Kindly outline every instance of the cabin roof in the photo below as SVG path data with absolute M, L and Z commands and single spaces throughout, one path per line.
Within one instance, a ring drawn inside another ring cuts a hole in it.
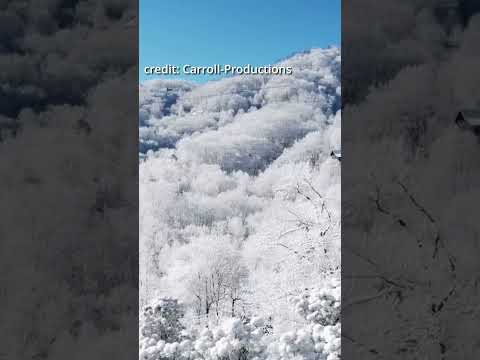
M 330 156 L 339 160 L 340 160 L 342 156 L 341 155 L 341 151 L 339 150 L 332 150 L 330 154 Z
M 469 125 L 475 127 L 480 127 L 480 109 L 466 109 L 461 111 L 460 111 L 458 115 L 457 116 L 457 120 L 461 120 L 466 122 Z

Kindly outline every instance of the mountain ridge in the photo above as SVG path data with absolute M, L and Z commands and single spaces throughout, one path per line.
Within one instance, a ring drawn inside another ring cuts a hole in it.
M 340 49 L 334 47 L 325 49 L 311 49 L 305 52 L 298 53 L 278 63 L 294 66 L 294 74 L 279 76 L 272 75 L 258 76 L 253 75 L 230 77 L 201 84 L 197 84 L 183 80 L 151 80 L 139 85 L 140 97 L 139 123 L 140 129 L 140 153 L 144 154 L 149 150 L 173 147 L 181 136 L 175 136 L 172 123 L 187 122 L 191 116 L 203 117 L 207 114 L 214 117 L 226 116 L 229 111 L 234 118 L 239 111 L 253 112 L 271 104 L 301 102 L 310 104 L 314 107 L 321 107 L 321 112 L 331 115 L 340 109 Z M 207 130 L 192 124 L 191 131 Z M 210 121 L 209 126 L 215 127 Z

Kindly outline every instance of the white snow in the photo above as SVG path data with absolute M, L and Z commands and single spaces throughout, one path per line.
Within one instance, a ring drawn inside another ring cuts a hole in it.
M 313 50 L 287 58 L 281 63 L 295 67 L 293 76 L 240 76 L 199 85 L 178 81 L 155 80 L 140 85 L 140 265 L 141 307 L 164 298 L 173 298 L 181 304 L 179 336 L 164 343 L 147 341 L 151 335 L 141 335 L 143 359 L 202 357 L 206 359 L 238 358 L 240 352 L 249 359 L 273 358 L 336 359 L 339 355 L 339 285 L 331 281 L 340 277 L 340 163 L 330 157 L 331 151 L 340 149 L 340 51 L 335 48 Z

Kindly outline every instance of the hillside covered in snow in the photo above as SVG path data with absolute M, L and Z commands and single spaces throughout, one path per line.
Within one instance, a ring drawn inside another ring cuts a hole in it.
M 145 359 L 174 358 L 181 359 L 263 358 L 274 359 L 300 358 L 333 360 L 339 358 L 340 336 L 339 304 L 340 299 L 340 162 L 329 154 L 340 149 L 340 51 L 335 47 L 296 54 L 278 63 L 294 67 L 293 75 L 277 76 L 240 76 L 199 84 L 175 80 L 151 80 L 140 85 L 140 254 L 141 356 Z

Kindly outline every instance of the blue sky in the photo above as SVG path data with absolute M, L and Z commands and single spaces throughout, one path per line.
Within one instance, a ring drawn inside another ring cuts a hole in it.
M 251 65 L 268 65 L 295 52 L 317 47 L 323 47 L 340 44 L 340 0 L 278 0 L 272 1 L 250 0 L 237 1 L 229 0 L 178 0 L 174 1 L 156 0 L 140 0 L 140 82 L 155 77 L 142 74 L 145 66 L 172 64 L 181 66 L 187 64 L 206 66 L 213 64 Z M 179 75 L 172 78 L 203 82 L 215 78 L 210 76 L 184 76 Z

